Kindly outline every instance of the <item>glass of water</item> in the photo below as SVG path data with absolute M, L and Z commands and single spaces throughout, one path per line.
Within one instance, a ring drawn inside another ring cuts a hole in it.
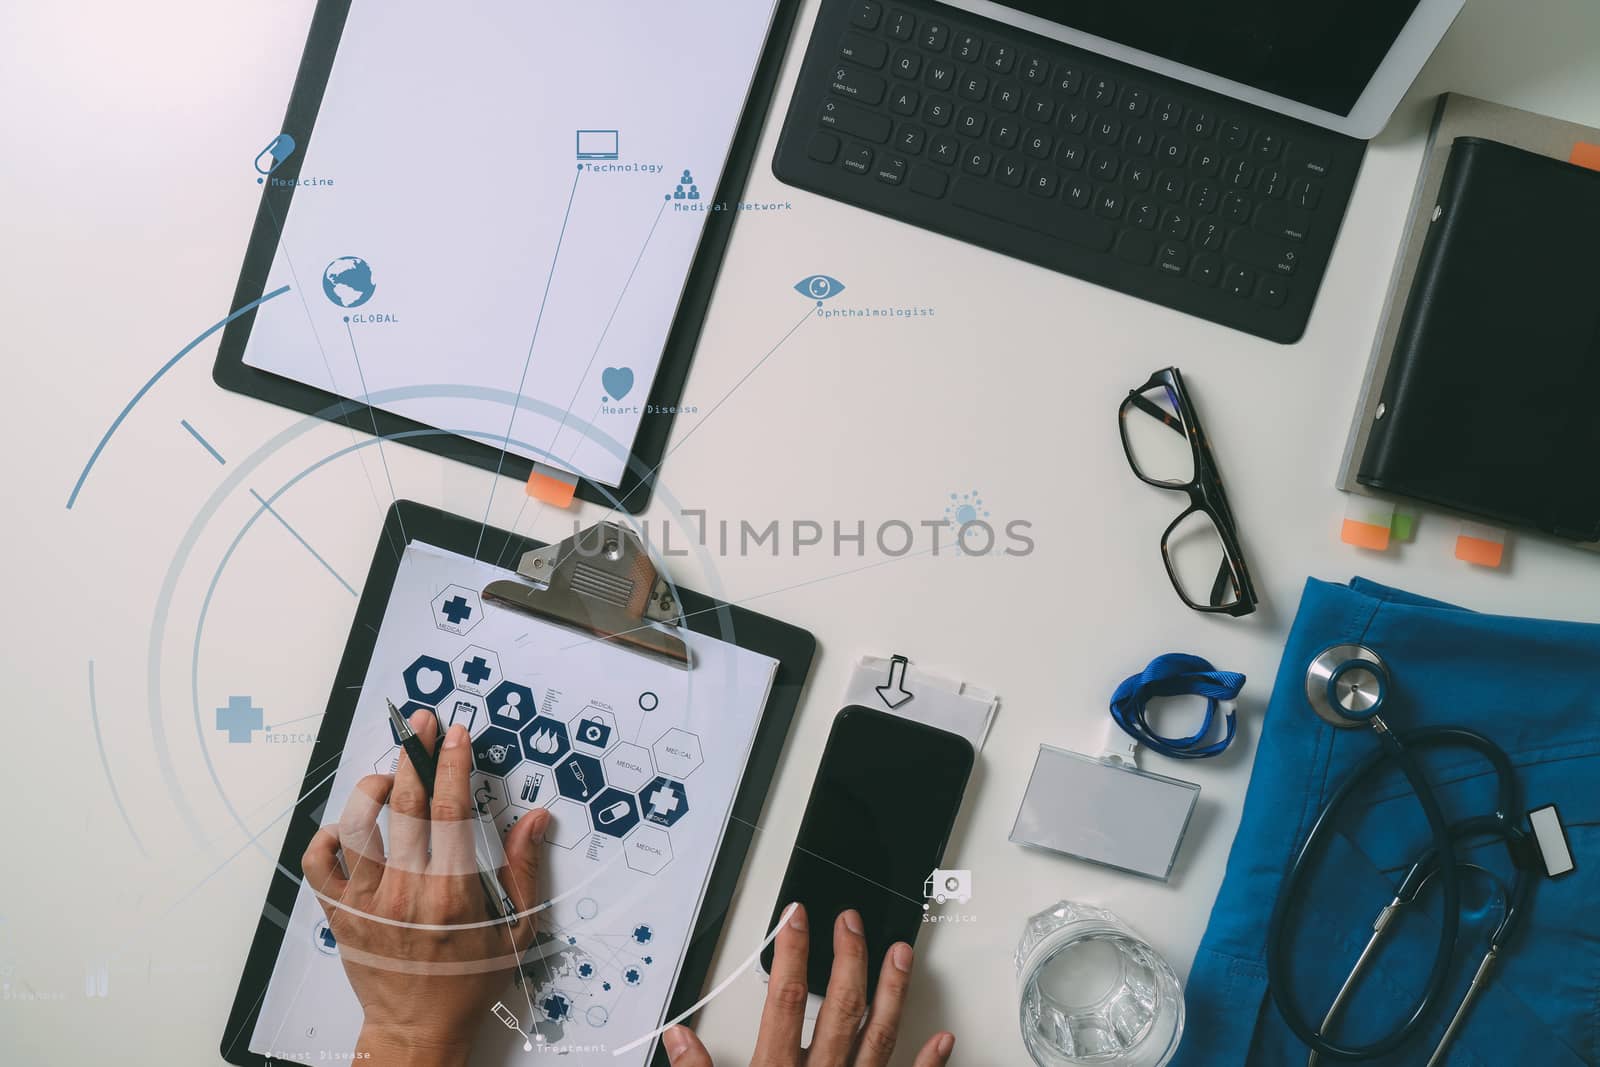
M 1063 901 L 1029 919 L 1015 957 L 1020 987 L 1020 1024 L 1024 1042 L 1035 1064 L 1045 1067 L 1091 1064 L 1121 1067 L 1162 1067 L 1175 1055 L 1183 1029 L 1184 1009 L 1181 987 L 1171 966 L 1114 914 L 1102 908 Z

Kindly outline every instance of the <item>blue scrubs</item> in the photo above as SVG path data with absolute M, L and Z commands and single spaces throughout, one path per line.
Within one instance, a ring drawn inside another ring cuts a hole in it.
M 1378 743 L 1369 729 L 1338 731 L 1314 716 L 1304 696 L 1305 667 L 1320 650 L 1334 643 L 1365 643 L 1386 660 L 1393 680 L 1383 717 L 1398 732 L 1425 725 L 1458 725 L 1483 733 L 1509 754 L 1520 775 L 1519 826 L 1530 809 L 1554 803 L 1560 810 L 1578 869 L 1564 878 L 1538 880 L 1528 914 L 1451 1047 L 1451 1067 L 1572 1067 L 1600 1063 L 1600 626 L 1481 615 L 1358 579 L 1347 586 L 1309 581 L 1287 644 L 1265 720 L 1241 823 L 1220 892 L 1188 981 L 1186 1034 L 1172 1067 L 1281 1067 L 1306 1063 L 1307 1050 L 1285 1026 L 1268 992 L 1265 944 L 1269 915 L 1289 865 L 1330 793 Z M 1319 1022 L 1370 935 L 1372 921 L 1431 837 L 1415 800 L 1398 772 L 1376 781 L 1367 806 L 1355 799 L 1290 926 L 1295 989 L 1305 1017 Z M 1438 896 L 1436 884 L 1404 919 L 1334 1029 L 1335 1040 L 1347 1045 L 1374 1041 L 1404 1021 L 1422 990 L 1436 941 Z M 1495 811 L 1493 769 L 1474 754 L 1449 749 L 1423 758 L 1451 820 Z M 1457 984 L 1419 1039 L 1375 1064 L 1420 1067 L 1438 1040 L 1483 952 L 1488 932 L 1467 923 L 1456 962 Z M 1510 885 L 1512 868 L 1502 844 L 1458 850 L 1460 861 L 1482 864 Z

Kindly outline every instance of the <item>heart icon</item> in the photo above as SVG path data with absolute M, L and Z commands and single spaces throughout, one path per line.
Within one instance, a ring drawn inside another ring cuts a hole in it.
M 444 677 L 442 673 L 435 669 L 425 667 L 417 671 L 416 678 L 416 683 L 419 690 L 424 693 L 436 693 L 444 686 Z
M 603 370 L 602 377 L 602 384 L 606 392 L 614 399 L 619 400 L 625 397 L 631 390 L 634 384 L 634 374 L 631 368 L 621 367 L 608 367 Z

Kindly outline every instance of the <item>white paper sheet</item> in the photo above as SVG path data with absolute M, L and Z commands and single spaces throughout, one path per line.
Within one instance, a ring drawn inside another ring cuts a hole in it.
M 398 753 L 388 723 L 385 698 L 435 704 L 442 719 L 470 724 L 478 770 L 473 783 L 482 810 L 503 833 L 524 812 L 540 806 L 552 809 L 544 894 L 556 903 L 539 916 L 541 930 L 555 936 L 532 982 L 506 988 L 503 1001 L 529 1034 L 543 1036 L 545 1049 L 570 1051 L 562 1063 L 644 1067 L 655 1042 L 618 1057 L 611 1053 L 660 1026 L 776 671 L 776 660 L 684 630 L 696 667 L 688 672 L 480 600 L 479 589 L 508 572 L 440 549 L 409 546 L 398 572 L 323 822 L 334 822 L 360 777 L 390 770 Z M 325 924 L 320 903 L 302 884 L 249 1047 L 282 1059 L 319 1062 L 344 1058 L 354 1047 L 362 1016 L 336 951 L 322 940 Z M 522 1038 L 486 1013 L 472 1063 L 482 1065 L 526 1062 Z M 609 808 L 621 813 L 603 826 L 597 814 Z M 495 765 L 499 743 L 513 752 Z
M 302 184 L 294 192 L 266 289 L 290 284 L 299 294 L 267 305 L 254 319 L 245 363 L 355 400 L 410 386 L 423 395 L 382 399 L 377 406 L 499 447 L 507 435 L 511 407 L 459 394 L 460 386 L 517 393 L 550 406 L 555 412 L 518 411 L 507 448 L 613 486 L 620 482 L 672 321 L 772 18 L 776 0 L 703 0 L 689 7 L 624 0 L 440 5 L 430 0 L 356 0 L 350 10 L 312 136 L 299 148 Z M 354 276 L 333 264 L 355 259 L 367 265 Z M 575 428 L 591 422 L 612 446 Z

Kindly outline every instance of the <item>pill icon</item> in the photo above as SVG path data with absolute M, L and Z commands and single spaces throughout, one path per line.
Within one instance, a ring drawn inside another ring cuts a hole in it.
M 625 801 L 617 801 L 598 813 L 597 818 L 598 822 L 603 825 L 609 825 L 623 818 L 629 814 L 630 810 L 629 804 Z
M 254 162 L 255 169 L 263 175 L 268 175 L 276 169 L 292 154 L 296 147 L 296 143 L 293 137 L 286 133 L 280 133 L 259 153 Z

